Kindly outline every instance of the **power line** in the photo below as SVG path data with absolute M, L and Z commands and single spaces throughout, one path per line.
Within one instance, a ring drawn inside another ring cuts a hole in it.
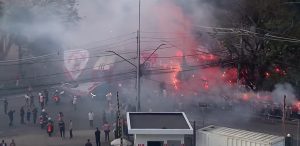
M 59 53 L 59 49 L 57 53 L 53 53 L 39 56 L 36 56 L 28 58 L 18 59 L 12 60 L 0 61 L 0 64 L 3 63 L 16 62 L 21 61 L 32 60 L 40 58 L 48 57 L 50 56 L 57 55 Z M 128 34 L 125 34 L 109 38 L 97 41 L 94 42 L 100 42 L 116 39 L 122 37 L 131 35 L 136 33 L 137 32 L 132 32 Z M 133 39 L 137 39 L 135 37 L 133 38 L 131 38 L 123 40 L 118 41 L 117 44 L 122 43 L 120 42 L 125 42 Z M 65 50 L 68 51 L 80 51 L 83 49 L 74 49 L 72 50 Z M 102 46 L 102 47 L 109 46 L 117 43 L 110 43 L 112 44 L 107 44 Z M 96 49 L 94 48 L 89 48 L 87 49 L 86 50 L 92 49 Z M 81 47 L 85 48 L 82 46 L 81 46 Z
M 230 28 L 214 27 L 201 26 L 195 25 L 195 27 L 207 29 L 211 29 L 212 30 L 206 32 L 217 33 L 215 34 L 221 33 L 225 34 L 230 33 L 238 34 L 249 35 L 251 34 L 257 37 L 262 37 L 266 39 L 277 41 L 283 41 L 287 42 L 296 43 L 300 42 L 300 40 L 298 39 L 293 39 L 293 38 L 277 36 L 269 34 L 262 34 L 255 32 L 250 31 L 242 29 Z M 202 31 L 201 29 L 200 31 Z
M 135 78 L 135 71 L 128 71 L 130 72 L 125 72 L 116 74 L 103 76 L 95 78 L 80 79 L 75 81 L 70 81 L 73 82 L 90 81 L 90 80 L 95 79 L 105 79 L 111 77 L 119 77 L 127 75 L 133 74 L 133 78 Z M 215 63 L 210 63 L 198 65 L 190 66 L 189 65 L 190 69 L 183 69 L 177 72 L 183 72 L 195 70 L 206 68 L 212 67 L 212 65 L 214 66 L 218 65 L 218 62 L 213 62 Z M 149 74 L 153 75 L 164 74 L 175 73 L 175 71 L 171 69 L 156 69 L 154 70 L 145 70 L 147 71 L 151 71 L 151 73 Z M 37 85 L 40 86 L 48 86 L 60 84 L 62 83 L 53 83 L 54 84 Z M 12 88 L 8 89 L 0 89 L 1 90 L 11 90 Z M 234 62 L 226 62 L 230 64 Z M 196 67 L 202 67 L 200 68 L 194 68 Z M 23 89 L 23 87 L 22 87 L 18 89 Z M 154 71 L 158 71 L 159 72 L 154 72 Z M 127 78 L 129 77 L 125 77 L 123 78 Z M 13 81 L 15 81 L 14 79 Z M 36 85 L 35 87 L 37 87 Z M 15 87 L 14 89 L 16 89 Z
M 57 73 L 51 74 L 43 75 L 32 77 L 21 78 L 21 80 L 30 80 L 41 79 L 50 77 L 55 76 L 72 72 L 88 70 L 94 68 L 87 68 L 80 70 L 76 70 L 64 72 Z M 214 63 L 210 63 L 198 65 L 188 66 L 191 69 L 187 69 L 181 70 L 181 72 L 195 70 L 199 69 L 195 67 L 211 67 L 211 65 L 215 65 L 215 66 L 220 64 L 220 62 L 212 62 Z M 151 74 L 171 73 L 175 72 L 171 69 L 159 68 L 158 69 L 150 70 L 145 70 L 152 72 Z M 13 79 L 10 79 L 6 80 L 1 80 L 1 82 L 14 82 L 17 80 Z M 107 65 L 113 64 L 117 63 L 124 62 L 123 60 L 121 61 L 115 62 L 107 64 L 104 65 Z M 128 73 L 135 73 L 135 71 L 132 71 Z M 136 59 L 134 58 L 130 58 L 127 60 Z M 222 63 L 226 63 L 226 60 L 222 62 Z M 155 71 L 159 71 L 160 72 L 155 72 Z M 125 73 L 121 73 L 119 74 L 123 74 Z M 230 61 L 232 61 L 231 59 Z
M 16 62 L 21 61 L 34 60 L 35 59 L 47 57 L 57 55 L 57 53 L 52 53 L 50 54 L 49 54 L 38 56 L 26 58 L 21 59 L 9 60 L 4 61 L 0 61 L 0 64 L 3 63 Z
M 29 80 L 40 79 L 54 76 L 61 75 L 73 72 L 83 71 L 88 70 L 94 69 L 94 67 L 90 67 L 88 68 L 80 69 L 76 70 L 68 71 L 56 73 L 44 75 L 41 75 L 32 77 L 20 78 L 20 80 Z M 115 62 L 112 63 L 102 64 L 96 67 L 102 66 L 109 65 L 110 65 L 118 63 L 124 62 L 124 60 Z M 3 82 L 16 81 L 16 79 L 9 79 L 5 80 L 0 80 L 0 82 Z M 127 60 L 132 60 L 136 58 L 130 58 Z
M 105 52 L 107 55 L 105 55 L 97 56 L 99 55 L 87 57 L 76 58 L 70 59 L 61 59 L 47 60 L 36 62 L 30 62 L 14 63 L 0 63 L 0 66 L 5 66 L 16 65 L 31 64 L 43 63 L 56 62 L 62 61 L 73 60 L 77 60 L 91 58 L 98 58 L 105 57 L 114 56 L 114 54 L 108 54 Z M 130 51 L 132 52 L 122 52 L 118 54 L 132 54 L 137 52 L 133 51 Z M 156 49 L 145 49 L 147 50 L 143 50 L 143 52 L 155 50 Z M 163 48 L 159 48 L 162 49 L 173 48 L 171 47 L 161 47 Z M 32 61 L 34 60 L 29 60 Z M 123 46 L 122 44 L 121 46 Z
M 94 67 L 90 67 L 88 68 L 81 69 L 75 70 L 62 72 L 51 74 L 43 75 L 31 77 L 22 78 L 19 80 L 23 80 L 38 79 L 47 77 L 60 75 L 72 72 L 83 71 L 87 70 L 94 69 Z M 118 61 L 110 63 L 104 64 L 102 64 L 96 67 L 110 65 L 120 63 L 125 61 L 123 59 L 122 61 Z M 175 58 L 175 57 L 177 58 L 178 56 L 167 56 L 165 57 L 149 57 L 152 58 Z M 5 80 L 0 80 L 1 82 L 10 81 L 15 81 L 15 79 L 9 79 Z M 134 57 L 132 58 L 127 58 L 127 60 L 133 60 L 137 58 Z M 199 54 L 194 54 L 196 55 L 190 54 L 192 55 L 184 55 L 187 56 L 192 56 L 201 55 Z M 180 57 L 182 57 L 181 55 Z
M 125 45 L 121 43 L 129 41 L 136 39 L 134 38 L 128 38 L 130 39 L 122 40 L 121 40 L 115 43 L 112 43 L 99 46 L 85 49 L 80 49 L 66 50 L 63 52 L 79 52 L 83 50 L 93 50 L 106 47 L 107 49 L 107 47 L 111 48 L 114 47 L 123 46 Z M 54 56 L 54 55 L 58 56 L 59 54 L 59 49 L 57 53 L 53 53 L 44 55 L 31 57 L 27 58 L 18 59 L 12 60 L 0 61 L 0 65 L 2 64 L 14 62 L 26 61 L 30 61 L 42 58 Z M 131 42 L 129 43 L 133 43 L 135 42 Z M 126 43 L 127 44 L 130 42 Z M 114 46 L 115 45 L 117 46 Z
M 118 35 L 119 36 L 115 36 L 108 38 L 96 41 L 95 41 L 88 43 L 85 44 L 80 46 L 74 47 L 77 48 L 84 48 L 84 46 L 85 46 L 97 43 L 102 42 L 106 42 L 107 41 L 116 39 L 121 38 L 126 36 L 127 37 L 134 34 L 136 35 L 136 32 L 130 32 L 130 33 Z
M 42 88 L 46 87 L 51 86 L 61 85 L 63 83 L 61 82 L 55 82 L 57 83 L 52 83 L 42 84 L 31 86 L 34 88 Z M 112 81 L 108 81 L 111 82 L 123 81 L 128 80 L 135 79 L 135 76 L 126 76 L 121 78 L 115 79 Z M 94 78 L 84 78 L 86 79 L 81 79 L 74 81 L 69 81 L 68 83 L 84 82 L 86 82 L 96 79 Z M 6 91 L 6 90 L 10 91 L 15 90 L 20 90 L 28 88 L 26 87 L 16 87 L 14 88 L 0 89 L 0 91 Z M 103 79 L 105 79 L 104 77 Z

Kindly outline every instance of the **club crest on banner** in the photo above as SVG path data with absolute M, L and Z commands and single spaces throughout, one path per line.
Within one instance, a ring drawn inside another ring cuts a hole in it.
M 66 69 L 69 76 L 74 80 L 78 79 L 78 78 L 86 67 L 89 60 L 89 52 L 86 50 L 78 50 L 74 51 L 65 51 L 64 56 L 64 63 L 65 69 Z

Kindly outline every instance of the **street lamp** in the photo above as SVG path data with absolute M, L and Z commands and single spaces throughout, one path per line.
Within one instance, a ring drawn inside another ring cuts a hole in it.
M 141 111 L 140 96 L 140 87 L 141 89 L 140 82 L 141 74 L 140 70 L 141 66 L 144 65 L 145 62 L 149 60 L 154 53 L 161 47 L 167 44 L 160 44 L 145 60 L 143 63 L 143 64 L 140 64 L 140 53 L 138 53 L 138 61 L 136 66 L 135 64 L 131 62 L 127 59 L 123 57 L 119 54 L 114 51 L 107 51 L 105 52 L 109 52 L 114 54 L 121 58 L 125 61 L 127 62 L 136 68 L 137 72 L 137 76 L 136 80 L 137 84 L 137 96 L 136 111 L 139 112 Z
M 114 54 L 121 58 L 125 61 L 132 65 L 136 68 L 138 67 L 127 59 L 123 57 L 114 51 L 109 51 L 111 50 L 105 52 L 107 52 L 113 53 Z

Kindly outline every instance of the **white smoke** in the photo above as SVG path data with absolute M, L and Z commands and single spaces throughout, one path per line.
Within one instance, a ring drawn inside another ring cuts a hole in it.
M 286 102 L 289 104 L 294 103 L 296 100 L 295 91 L 291 84 L 287 83 L 282 83 L 284 84 L 277 84 L 276 83 L 275 88 L 272 92 L 271 95 L 274 101 L 275 102 L 279 103 L 283 103 L 283 99 L 285 95 L 286 97 Z

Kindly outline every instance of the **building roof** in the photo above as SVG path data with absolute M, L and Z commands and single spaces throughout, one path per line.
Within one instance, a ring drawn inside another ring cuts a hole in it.
M 199 129 L 199 132 L 208 133 L 212 133 L 218 135 L 219 135 L 236 138 L 240 139 L 244 139 L 252 141 L 254 141 L 267 144 L 271 144 L 276 143 L 280 141 L 283 141 L 281 140 L 285 138 L 281 136 L 272 135 L 263 133 L 247 131 L 246 130 L 234 129 L 230 128 L 222 127 L 212 125 L 201 129 Z
M 153 113 L 155 112 L 129 112 L 128 114 L 127 112 L 128 132 L 131 134 L 192 134 L 193 130 L 189 122 L 186 117 L 186 115 L 182 112 L 168 112 L 164 113 L 160 112 Z

